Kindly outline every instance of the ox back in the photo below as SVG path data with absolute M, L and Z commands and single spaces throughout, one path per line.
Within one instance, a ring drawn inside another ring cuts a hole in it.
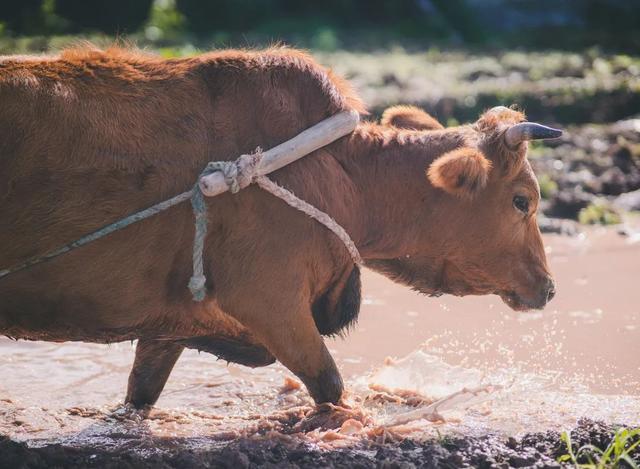
M 13 266 L 189 188 L 207 161 L 231 159 L 258 146 L 271 147 L 339 110 L 361 109 L 358 101 L 345 85 L 301 53 L 280 48 L 258 53 L 227 51 L 191 59 L 168 61 L 121 49 L 102 51 L 86 48 L 66 51 L 56 58 L 5 57 L 0 63 L 0 214 L 5 225 L 0 233 L 0 269 Z M 310 252 L 318 248 L 309 232 L 319 229 L 301 216 L 289 223 L 291 212 L 252 187 L 240 196 L 223 195 L 210 202 L 210 229 L 205 252 L 208 297 L 202 304 L 194 303 L 186 287 L 190 274 L 193 219 L 187 203 L 60 257 L 0 279 L 0 332 L 11 337 L 36 340 L 109 342 L 139 338 L 172 340 L 242 362 L 242 357 L 229 349 L 239 336 L 241 347 L 262 347 L 238 316 L 226 312 L 219 290 L 239 290 L 245 285 L 229 285 L 224 265 L 271 261 L 261 254 L 252 259 L 253 237 L 269 238 L 263 244 L 277 256 L 274 242 Z M 347 259 L 335 275 L 333 259 L 318 280 L 314 316 L 322 333 L 333 334 L 354 321 L 359 305 L 359 278 Z M 295 175 L 286 167 L 274 176 L 297 193 L 314 199 L 303 180 L 310 170 L 331 174 L 331 168 L 323 167 L 330 158 L 320 152 L 297 166 Z M 245 351 L 260 364 L 273 361 L 262 348 Z M 284 235 L 273 230 L 274 218 L 289 226 L 290 232 Z

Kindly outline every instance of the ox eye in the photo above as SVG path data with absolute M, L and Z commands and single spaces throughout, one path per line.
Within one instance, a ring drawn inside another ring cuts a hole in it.
M 516 195 L 513 199 L 513 204 L 516 209 L 524 213 L 524 214 L 528 214 L 529 210 L 529 201 L 527 197 Z

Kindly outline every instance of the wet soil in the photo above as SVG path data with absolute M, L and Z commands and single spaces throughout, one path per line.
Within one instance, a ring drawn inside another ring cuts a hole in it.
M 543 198 L 541 212 L 548 217 L 579 220 L 581 211 L 590 205 L 596 204 L 616 213 L 620 219 L 626 213 L 640 210 L 640 119 L 635 118 L 606 125 L 569 126 L 565 128 L 565 135 L 557 141 L 549 141 L 542 145 L 532 145 L 529 154 L 531 163 L 540 181 Z M 582 222 L 597 223 L 603 220 L 584 218 Z
M 194 449 L 183 439 L 149 439 L 142 452 L 127 448 L 71 447 L 57 444 L 34 449 L 0 436 L 0 467 L 23 468 L 46 468 L 57 467 L 74 468 L 97 467 L 130 468 L 208 468 L 215 467 L 239 469 L 254 467 L 266 467 L 315 468 L 319 467 L 404 468 L 454 468 L 465 467 L 488 468 L 534 467 L 539 468 L 559 468 L 558 458 L 568 452 L 557 431 L 526 434 L 520 438 L 491 434 L 480 437 L 457 437 L 426 441 L 406 439 L 383 444 L 366 440 L 355 443 L 345 448 L 323 451 L 312 445 L 291 440 L 284 442 L 270 436 L 240 439 L 225 445 Z M 583 418 L 571 432 L 571 437 L 577 447 L 590 444 L 604 450 L 610 443 L 617 427 Z M 630 456 L 640 463 L 640 450 Z

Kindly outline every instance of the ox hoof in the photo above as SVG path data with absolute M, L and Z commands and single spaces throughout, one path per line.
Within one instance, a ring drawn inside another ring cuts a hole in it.
M 299 376 L 306 386 L 311 396 L 316 404 L 328 403 L 337 404 L 340 400 L 343 390 L 343 382 L 338 370 L 334 369 L 323 370 L 317 377 L 311 377 L 301 374 Z

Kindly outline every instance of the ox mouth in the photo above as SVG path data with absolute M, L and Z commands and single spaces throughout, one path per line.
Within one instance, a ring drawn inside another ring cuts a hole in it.
M 515 291 L 500 291 L 496 292 L 501 298 L 505 304 L 507 304 L 512 310 L 521 312 L 525 312 L 531 310 L 538 310 L 544 308 L 546 301 L 542 304 L 530 301 L 517 294 Z

